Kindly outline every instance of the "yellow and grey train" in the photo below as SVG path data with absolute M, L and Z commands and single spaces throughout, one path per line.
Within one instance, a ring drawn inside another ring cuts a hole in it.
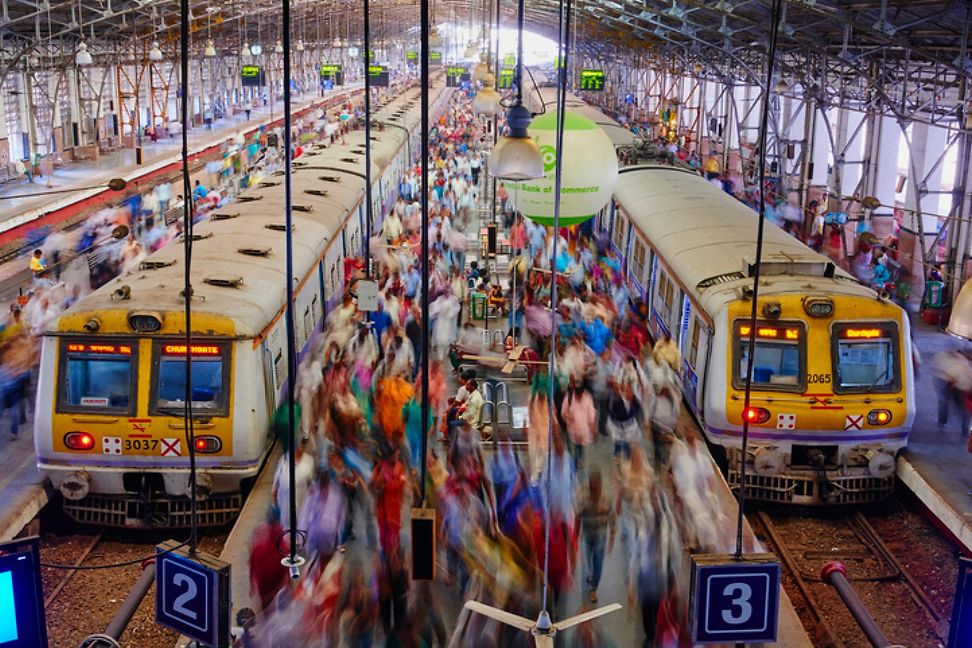
M 647 304 L 649 331 L 656 339 L 668 332 L 678 344 L 682 355 L 680 376 L 684 397 L 712 445 L 723 448 L 731 487 L 739 489 L 741 462 L 747 462 L 746 493 L 761 500 L 816 505 L 877 501 L 893 491 L 896 453 L 906 445 L 915 412 L 910 328 L 906 313 L 779 228 L 766 223 L 758 298 L 751 406 L 744 409 L 744 383 L 747 370 L 757 219 L 756 213 L 694 173 L 666 166 L 623 167 L 612 202 L 599 216 L 598 226 L 609 233 L 623 259 L 627 286 Z M 740 449 L 744 416 L 749 422 L 748 453 L 744 458 Z
M 43 337 L 36 407 L 35 442 L 38 468 L 64 496 L 64 511 L 78 522 L 127 527 L 189 526 L 189 456 L 183 415 L 185 386 L 185 326 L 183 288 L 184 247 L 175 243 L 147 257 L 137 271 L 116 278 L 65 312 Z M 286 376 L 284 260 L 285 236 L 283 171 L 279 171 L 194 227 L 191 366 L 200 525 L 219 525 L 234 519 L 267 454 L 270 443 L 268 422 L 278 404 Z M 304 348 L 344 290 L 344 258 L 363 253 L 365 223 L 364 132 L 349 133 L 345 143 L 311 147 L 293 163 L 294 316 L 298 346 Z M 375 112 L 371 154 L 374 231 L 397 194 L 400 176 L 418 158 L 420 114 L 417 88 L 411 88 Z M 440 113 L 449 93 L 438 79 L 430 90 L 431 115 Z

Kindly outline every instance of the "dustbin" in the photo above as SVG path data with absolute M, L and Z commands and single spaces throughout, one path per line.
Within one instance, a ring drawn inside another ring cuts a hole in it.
M 923 300 L 925 308 L 939 308 L 943 305 L 944 285 L 942 281 L 926 281 Z
M 471 317 L 473 319 L 485 319 L 486 305 L 487 298 L 486 294 L 479 292 L 473 292 L 470 297 Z

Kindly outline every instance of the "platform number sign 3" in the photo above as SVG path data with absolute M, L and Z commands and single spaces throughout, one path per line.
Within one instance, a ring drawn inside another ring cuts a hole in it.
M 170 542 L 159 546 L 157 552 L 156 621 L 161 624 L 208 646 L 224 646 L 228 644 L 229 619 L 229 565 L 198 552 L 192 558 L 184 554 L 176 543 Z
M 718 643 L 722 644 L 768 642 L 775 641 L 777 635 L 779 600 L 780 568 L 771 555 L 745 555 L 746 560 L 736 562 L 732 556 L 696 556 L 693 577 L 693 636 L 695 643 Z

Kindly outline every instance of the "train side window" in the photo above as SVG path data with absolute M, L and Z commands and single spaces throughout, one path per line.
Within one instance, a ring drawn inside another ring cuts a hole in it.
M 618 249 L 624 255 L 624 247 L 627 222 L 623 215 L 618 210 L 614 226 L 614 230 L 612 233 L 612 239 Z
M 131 344 L 102 341 L 94 342 L 64 340 L 61 346 L 61 367 L 58 394 L 58 411 L 81 413 L 111 412 L 133 414 L 136 399 L 131 397 L 135 392 L 134 384 L 137 379 L 133 370 L 137 365 L 137 360 L 133 359 L 137 348 Z
M 697 317 L 693 317 L 690 329 L 690 344 L 686 360 L 690 366 L 695 369 L 698 356 L 698 351 L 700 339 L 700 330 L 701 328 Z
M 656 309 L 662 317 L 663 321 L 667 322 L 672 310 L 674 297 L 674 285 L 663 268 L 659 267 L 658 274 L 658 305 Z
M 894 392 L 900 389 L 898 353 L 898 326 L 892 322 L 872 323 L 835 324 L 833 328 L 833 341 L 832 345 L 835 380 L 834 389 L 835 393 L 860 392 L 868 393 L 877 392 Z
M 224 343 L 196 342 L 191 347 L 191 396 L 194 413 L 209 416 L 224 416 L 228 413 L 229 389 L 228 348 Z M 150 413 L 155 414 L 182 416 L 184 411 L 186 383 L 185 342 L 161 341 L 155 344 L 153 390 L 155 397 L 150 404 Z
M 635 238 L 634 247 L 630 268 L 632 275 L 641 280 L 645 263 L 646 247 L 639 238 Z
M 760 390 L 803 391 L 805 387 L 806 345 L 804 327 L 800 322 L 757 323 L 752 385 Z M 744 389 L 749 363 L 749 346 L 750 324 L 741 322 L 735 325 L 734 332 L 735 359 L 733 377 L 733 384 L 736 389 Z

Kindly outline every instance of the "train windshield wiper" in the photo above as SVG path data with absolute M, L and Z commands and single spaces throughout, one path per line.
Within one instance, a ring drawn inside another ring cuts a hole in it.
M 888 376 L 891 369 L 890 365 L 884 371 L 881 375 L 880 375 L 869 385 L 865 391 L 865 393 L 871 393 L 875 386 L 887 376 Z

